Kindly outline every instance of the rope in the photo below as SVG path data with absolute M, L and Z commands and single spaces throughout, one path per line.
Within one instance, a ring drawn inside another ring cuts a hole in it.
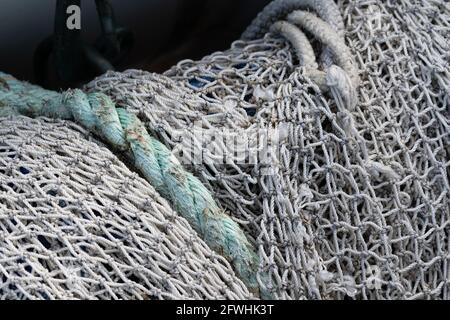
M 259 260 L 251 245 L 237 223 L 228 216 L 224 210 L 220 209 L 205 186 L 194 176 L 185 170 L 171 152 L 160 142 L 148 134 L 143 124 L 135 115 L 122 108 L 116 107 L 109 97 L 101 93 L 92 93 L 86 94 L 79 89 L 71 90 L 61 93 L 52 92 L 33 85 L 21 82 L 6 74 L 0 72 L 0 116 L 26 115 L 32 117 L 42 116 L 76 121 L 108 142 L 114 149 L 125 152 L 134 162 L 135 166 L 160 194 L 171 202 L 176 211 L 180 213 L 193 227 L 211 248 L 225 257 L 231 262 L 237 274 L 252 292 L 263 297 L 269 297 L 264 291 L 264 285 L 259 286 L 256 276 Z
M 300 11 L 294 11 L 287 16 L 289 22 L 283 21 L 277 21 L 272 25 L 270 30 L 283 36 L 291 43 L 295 50 L 301 67 L 303 67 L 305 76 L 309 77 L 319 88 L 323 92 L 329 93 L 336 102 L 341 112 L 346 110 L 352 111 L 355 109 L 358 99 L 356 90 L 360 82 L 357 69 L 353 60 L 349 49 L 345 44 L 343 39 L 325 22 L 311 13 Z M 305 35 L 295 24 L 299 25 L 319 40 L 328 49 L 327 54 L 330 54 L 338 65 L 334 65 L 332 60 L 329 65 L 324 63 L 326 71 L 319 70 L 314 51 L 312 46 Z
M 245 30 L 241 37 L 244 40 L 251 40 L 259 38 L 269 31 L 268 27 L 285 14 L 298 10 L 310 9 L 314 11 L 325 21 L 331 25 L 333 29 L 337 31 L 341 37 L 343 36 L 344 26 L 343 20 L 338 8 L 333 0 L 274 0 L 265 7 L 252 22 L 249 27 Z
M 242 35 L 242 39 L 247 40 L 255 39 L 261 37 L 268 31 L 267 27 L 273 24 L 278 19 L 296 10 L 311 10 L 317 13 L 319 17 L 329 24 L 332 29 L 336 31 L 340 38 L 343 38 L 344 34 L 344 23 L 338 7 L 333 0 L 274 0 L 266 6 L 260 14 L 255 18 L 251 24 Z M 321 62 L 326 68 L 332 65 L 333 57 L 330 48 L 325 47 L 321 55 Z

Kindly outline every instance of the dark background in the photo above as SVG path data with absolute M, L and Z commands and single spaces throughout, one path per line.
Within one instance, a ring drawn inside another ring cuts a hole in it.
M 113 7 L 117 23 L 130 29 L 134 37 L 134 45 L 124 60 L 116 66 L 117 70 L 136 68 L 157 72 L 162 72 L 183 58 L 198 59 L 209 53 L 228 48 L 232 41 L 238 39 L 245 28 L 269 0 L 120 0 L 110 0 Z M 37 82 L 33 70 L 33 55 L 36 48 L 41 41 L 53 33 L 56 0 L 0 0 L 0 70 L 9 73 L 22 80 Z M 81 31 L 84 42 L 92 43 L 100 33 L 100 26 L 94 0 L 81 0 Z M 55 80 L 46 87 L 56 88 L 65 87 Z M 52 68 L 51 62 L 47 68 Z

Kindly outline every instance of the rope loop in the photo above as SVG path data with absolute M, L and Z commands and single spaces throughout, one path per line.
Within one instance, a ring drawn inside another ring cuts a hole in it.
M 309 78 L 323 91 L 328 93 L 335 101 L 340 111 L 346 110 L 354 111 L 358 99 L 356 91 L 360 81 L 356 64 L 352 58 L 351 52 L 345 44 L 343 36 L 344 32 L 343 20 L 335 3 L 331 0 L 275 0 L 263 10 L 244 33 L 242 38 L 249 39 L 258 36 L 261 32 L 270 31 L 281 35 L 291 43 L 297 54 L 300 66 L 304 71 L 305 76 Z M 320 60 L 320 64 L 325 71 L 320 70 L 311 43 L 301 29 L 305 30 L 324 45 Z M 313 9 L 319 16 L 306 11 L 303 9 Z M 284 15 L 288 21 L 275 21 Z

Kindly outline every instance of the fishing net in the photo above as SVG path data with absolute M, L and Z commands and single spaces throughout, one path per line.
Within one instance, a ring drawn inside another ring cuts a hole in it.
M 330 96 L 325 95 L 300 65 L 295 46 L 283 36 L 270 33 L 258 39 L 235 41 L 229 50 L 212 54 L 199 61 L 182 61 L 164 74 L 177 82 L 144 72 L 131 70 L 124 73 L 109 73 L 91 82 L 86 88 L 105 92 L 119 103 L 136 112 L 152 131 L 172 149 L 183 150 L 185 166 L 201 178 L 221 205 L 237 218 L 257 248 L 260 259 L 259 274 L 269 274 L 268 287 L 277 299 L 341 299 L 350 297 L 364 299 L 449 298 L 450 223 L 448 170 L 449 162 L 449 98 L 450 78 L 449 55 L 449 3 L 440 1 L 339 1 L 338 5 L 345 27 L 345 41 L 357 66 L 360 79 L 356 109 L 343 108 Z M 229 137 L 234 132 L 246 137 L 250 148 L 255 145 L 253 132 L 279 132 L 272 148 L 268 148 L 270 161 L 252 161 L 252 152 L 237 156 L 221 145 L 221 137 Z M 271 28 L 260 21 L 277 21 L 263 16 L 250 27 L 244 37 L 257 36 Z M 300 1 L 284 1 L 285 12 L 297 8 Z M 311 44 L 318 56 L 326 49 L 317 41 Z M 201 159 L 184 156 L 197 153 L 202 150 Z
M 243 299 L 252 297 L 244 284 L 238 279 L 225 259 L 211 251 L 184 219 L 179 217 L 149 183 L 131 171 L 114 155 L 80 127 L 70 122 L 58 121 L 43 118 L 35 119 L 22 117 L 12 119 L 2 118 L 0 124 L 0 299 Z
M 448 299 L 450 294 L 449 124 L 450 74 L 450 8 L 448 2 L 429 0 L 414 1 L 276 0 L 267 7 L 228 51 L 214 53 L 198 61 L 182 61 L 162 75 L 136 70 L 107 73 L 86 85 L 85 91 L 106 93 L 116 104 L 136 114 L 151 134 L 165 144 L 186 168 L 200 179 L 221 207 L 239 223 L 259 257 L 256 279 L 265 296 L 277 299 Z M 149 184 L 131 172 L 98 142 L 77 133 L 83 131 L 69 122 L 10 118 L 1 121 L 0 168 L 2 174 L 0 212 L 1 241 L 0 252 L 0 294 L 5 297 L 192 298 L 245 298 L 251 295 L 225 260 L 210 250 Z

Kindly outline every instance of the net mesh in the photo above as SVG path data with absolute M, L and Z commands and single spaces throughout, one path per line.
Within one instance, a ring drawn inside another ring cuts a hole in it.
M 259 274 L 270 274 L 269 289 L 278 299 L 341 299 L 350 297 L 364 299 L 449 298 L 450 269 L 449 154 L 449 2 L 425 1 L 337 1 L 345 26 L 345 40 L 358 66 L 361 81 L 358 89 L 359 101 L 354 112 L 339 111 L 334 100 L 324 95 L 298 65 L 296 55 L 290 43 L 283 38 L 269 33 L 259 40 L 234 42 L 229 50 L 212 54 L 199 61 L 182 61 L 164 74 L 175 82 L 160 76 L 133 70 L 123 73 L 109 73 L 93 81 L 86 88 L 105 92 L 119 103 L 136 112 L 152 131 L 171 148 L 184 144 L 176 130 L 181 130 L 193 149 L 207 147 L 201 162 L 185 163 L 209 188 L 221 205 L 238 219 L 257 248 L 261 260 Z M 253 132 L 255 127 L 269 130 L 283 127 L 271 162 L 242 164 L 230 155 L 222 162 L 215 159 L 214 149 L 194 139 L 193 123 L 207 132 Z M 315 44 L 315 49 L 321 51 L 320 44 Z
M 229 50 L 212 54 L 199 61 L 182 61 L 162 75 L 135 70 L 107 73 L 88 84 L 85 90 L 105 92 L 118 104 L 137 114 L 151 132 L 173 150 L 187 168 L 202 180 L 219 204 L 241 224 L 260 257 L 257 279 L 277 299 L 387 299 L 450 298 L 450 254 L 449 117 L 450 80 L 449 53 L 450 7 L 446 1 L 358 1 L 338 0 L 337 4 L 345 25 L 345 41 L 359 70 L 358 102 L 354 110 L 343 110 L 336 99 L 326 94 L 299 63 L 294 46 L 281 36 L 269 32 L 261 39 L 235 41 Z M 131 172 L 98 142 L 81 137 L 72 123 L 20 118 L 16 120 L 2 120 L 1 150 L 0 253 L 0 294 L 4 297 L 57 297 L 185 298 L 249 297 L 248 292 L 223 258 L 214 254 L 153 190 L 150 185 Z M 246 137 L 246 153 L 237 155 L 222 138 Z M 270 137 L 264 149 L 265 161 L 259 158 L 261 132 Z M 307 33 L 317 56 L 325 49 Z
M 237 277 L 225 259 L 211 251 L 184 219 L 179 217 L 149 183 L 128 169 L 119 159 L 81 128 L 73 123 L 46 119 L 33 119 L 22 117 L 12 119 L 2 118 L 0 125 L 0 299 L 239 299 L 252 298 L 247 289 Z

